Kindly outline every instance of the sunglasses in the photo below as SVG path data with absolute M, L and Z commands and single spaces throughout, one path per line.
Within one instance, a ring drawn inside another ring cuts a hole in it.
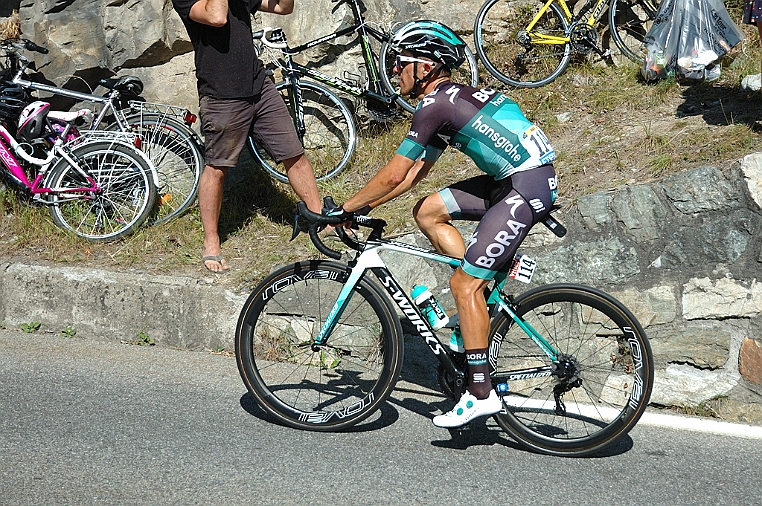
M 395 67 L 402 69 L 408 64 L 416 62 L 433 64 L 434 62 L 417 58 L 400 55 L 397 55 L 396 58 Z

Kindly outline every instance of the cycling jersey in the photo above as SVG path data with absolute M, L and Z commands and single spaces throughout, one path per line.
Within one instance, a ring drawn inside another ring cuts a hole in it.
M 551 163 L 555 158 L 555 152 L 541 129 L 528 120 L 523 114 L 517 104 L 506 96 L 491 89 L 480 89 L 448 82 L 441 85 L 433 92 L 422 99 L 414 115 L 410 131 L 396 152 L 412 160 L 422 158 L 427 161 L 437 160 L 446 147 L 450 145 L 468 155 L 480 169 L 498 181 L 518 172 L 527 170 Z
M 542 131 L 525 117 L 516 103 L 504 95 L 489 89 L 481 89 L 445 82 L 420 102 L 413 118 L 410 131 L 396 152 L 412 160 L 436 161 L 449 144 L 465 153 L 487 174 L 453 184 L 439 192 L 451 218 L 480 221 L 468 243 L 461 267 L 467 274 L 480 279 L 492 279 L 499 272 L 509 269 L 519 246 L 533 225 L 546 216 L 556 197 L 557 179 L 551 162 L 555 159 L 555 152 Z

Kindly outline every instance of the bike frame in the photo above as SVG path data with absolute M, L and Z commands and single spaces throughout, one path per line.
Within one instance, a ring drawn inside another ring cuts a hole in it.
M 77 163 L 65 150 L 61 148 L 58 141 L 54 145 L 46 159 L 37 159 L 27 155 L 6 128 L 0 123 L 0 158 L 7 170 L 6 171 L 17 185 L 25 188 L 33 195 L 50 194 L 79 193 L 100 192 L 100 187 Z M 92 186 L 87 187 L 69 188 L 45 188 L 40 186 L 52 161 L 57 160 L 59 156 L 67 160 Z M 14 155 L 9 149 L 8 146 L 28 162 L 41 167 L 34 179 L 30 182 L 25 172 Z
M 345 308 L 357 283 L 367 270 L 372 272 L 413 327 L 446 371 L 459 380 L 463 380 L 464 372 L 458 368 L 453 359 L 453 352 L 442 346 L 429 323 L 392 275 L 379 255 L 383 251 L 391 251 L 449 265 L 454 268 L 461 264 L 459 259 L 404 243 L 379 239 L 369 239 L 361 253 L 349 264 L 350 274 L 328 316 L 314 342 L 316 347 L 325 345 Z M 496 310 L 505 312 L 554 363 L 557 359 L 558 353 L 533 327 L 516 315 L 515 306 L 505 300 L 500 291 L 502 283 L 495 283 L 489 299 L 497 301 Z M 552 366 L 543 366 L 504 373 L 493 378 L 498 382 L 504 382 L 514 377 L 528 378 L 533 377 L 544 377 L 552 374 Z
M 565 0 L 548 0 L 527 26 L 526 31 L 532 37 L 532 43 L 538 44 L 557 45 L 566 44 L 570 42 L 570 36 L 566 35 L 562 37 L 551 35 L 532 33 L 534 27 L 549 8 L 551 4 L 557 3 L 562 11 L 566 19 L 569 23 L 570 28 L 577 23 L 580 19 L 575 19 Z M 589 26 L 593 26 L 600 18 L 605 8 L 608 4 L 609 0 L 596 0 L 593 10 L 584 23 Z M 583 13 L 593 2 L 589 0 L 582 9 Z
M 295 85 L 301 77 L 307 77 L 356 97 L 360 97 L 391 105 L 396 100 L 396 95 L 389 96 L 385 95 L 372 49 L 370 43 L 370 36 L 381 42 L 386 42 L 390 41 L 390 36 L 368 25 L 363 17 L 359 4 L 356 0 L 350 1 L 354 17 L 355 24 L 332 33 L 318 38 L 293 48 L 288 47 L 286 43 L 278 44 L 264 44 L 280 49 L 283 53 L 283 63 L 281 67 L 284 72 L 284 80 L 291 83 L 295 93 L 298 93 Z M 368 89 L 361 88 L 342 78 L 329 76 L 318 71 L 295 62 L 291 57 L 320 44 L 357 32 L 362 49 L 363 58 L 367 67 L 369 83 Z M 264 42 L 269 29 L 265 29 Z

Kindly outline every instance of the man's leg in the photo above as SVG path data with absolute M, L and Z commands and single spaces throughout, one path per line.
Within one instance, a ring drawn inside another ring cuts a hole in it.
M 428 196 L 417 203 L 413 210 L 413 215 L 417 225 L 438 252 L 458 258 L 462 258 L 465 253 L 465 245 L 461 233 L 451 224 L 451 217 L 445 204 L 439 192 Z
M 204 240 L 202 257 L 217 256 L 221 255 L 220 237 L 218 231 L 218 224 L 223 194 L 224 177 L 228 169 L 206 165 L 200 179 L 198 195 L 200 215 L 204 232 Z M 205 260 L 204 265 L 213 272 L 221 272 L 228 269 L 226 261 L 222 258 L 221 261 Z
M 283 161 L 283 162 L 290 184 L 299 198 L 305 202 L 310 210 L 317 213 L 321 212 L 322 206 L 316 184 L 314 172 L 310 162 L 304 154 L 302 154 Z

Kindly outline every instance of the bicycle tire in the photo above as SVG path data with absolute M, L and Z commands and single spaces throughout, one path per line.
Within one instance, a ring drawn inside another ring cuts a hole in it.
M 360 279 L 327 342 L 319 351 L 312 351 L 312 343 L 350 274 L 345 265 L 324 261 L 306 261 L 281 268 L 266 279 L 254 290 L 244 305 L 236 328 L 235 349 L 238 366 L 243 382 L 262 408 L 280 423 L 295 428 L 316 431 L 338 431 L 350 427 L 367 418 L 385 402 L 398 380 L 404 354 L 401 326 L 389 299 L 375 283 Z
M 149 224 L 154 225 L 168 222 L 180 216 L 194 204 L 197 196 L 200 179 L 204 166 L 204 155 L 192 132 L 183 122 L 167 116 L 154 113 L 137 113 L 124 117 L 132 132 L 140 135 L 142 142 L 141 147 L 157 170 L 159 185 L 157 189 L 159 204 L 149 218 Z M 118 130 L 120 125 L 113 123 L 108 126 L 106 130 Z
M 545 4 L 542 0 L 520 0 L 516 2 L 505 0 L 487 0 L 481 7 L 475 19 L 474 30 L 474 39 L 477 53 L 484 66 L 491 75 L 504 84 L 522 88 L 535 88 L 549 84 L 564 72 L 570 62 L 572 53 L 571 45 L 568 41 L 563 44 L 532 44 L 525 29 Z M 534 27 L 535 32 L 564 38 L 569 31 L 569 22 L 557 4 L 552 3 Z
M 304 147 L 305 155 L 312 165 L 317 181 L 322 181 L 335 177 L 347 167 L 354 153 L 357 142 L 356 126 L 351 112 L 342 100 L 325 87 L 309 81 L 299 81 L 297 85 L 300 88 L 305 130 L 301 132 L 297 124 L 295 103 L 290 82 L 282 81 L 275 85 L 277 90 L 282 96 L 295 123 L 297 132 Z M 273 177 L 282 183 L 288 183 L 288 178 L 283 164 L 276 162 L 263 146 L 258 143 L 254 134 L 250 132 L 247 142 L 248 149 L 255 160 Z
M 148 218 L 156 203 L 156 191 L 154 186 L 151 167 L 135 148 L 110 142 L 87 142 L 72 149 L 71 154 L 101 188 L 101 193 L 74 192 L 70 193 L 54 192 L 50 198 L 50 212 L 55 223 L 60 227 L 91 241 L 112 241 L 133 233 Z M 52 168 L 47 182 L 49 187 L 56 189 L 88 188 L 91 184 L 66 159 L 62 158 Z
M 398 53 L 388 42 L 384 42 L 381 47 L 379 59 L 381 63 L 380 75 L 381 81 L 388 94 L 392 94 L 399 93 L 400 89 L 398 76 L 394 72 L 394 67 L 396 63 L 396 57 Z M 475 87 L 479 85 L 479 80 L 478 63 L 476 57 L 467 45 L 465 49 L 466 61 L 458 68 L 452 70 L 451 80 L 456 83 L 468 85 Z M 406 111 L 410 113 L 414 113 L 420 101 L 416 98 L 398 96 L 396 100 L 397 104 Z M 394 35 L 390 36 L 393 40 Z
M 511 379 L 509 371 L 552 365 L 551 361 L 514 321 L 502 313 L 493 320 L 490 333 L 490 362 L 493 376 L 498 383 L 509 377 L 509 391 L 503 394 L 504 411 L 494 416 L 499 425 L 522 445 L 537 452 L 559 456 L 583 456 L 597 453 L 624 437 L 645 411 L 653 386 L 654 375 L 651 349 L 644 331 L 633 314 L 614 298 L 598 290 L 580 285 L 559 284 L 543 286 L 523 294 L 516 299 L 517 314 L 538 331 L 560 354 L 554 371 L 539 377 L 518 373 Z M 567 411 L 557 415 L 554 390 L 568 384 L 571 388 L 561 396 Z M 569 362 L 571 367 L 565 368 L 557 364 Z M 568 376 L 567 380 L 560 379 L 565 371 Z M 578 377 L 582 384 L 573 385 Z
M 625 56 L 636 63 L 642 63 L 647 53 L 645 41 L 645 36 L 652 26 L 659 9 L 659 2 L 651 0 L 611 0 L 609 7 L 609 25 L 612 38 L 616 45 Z

